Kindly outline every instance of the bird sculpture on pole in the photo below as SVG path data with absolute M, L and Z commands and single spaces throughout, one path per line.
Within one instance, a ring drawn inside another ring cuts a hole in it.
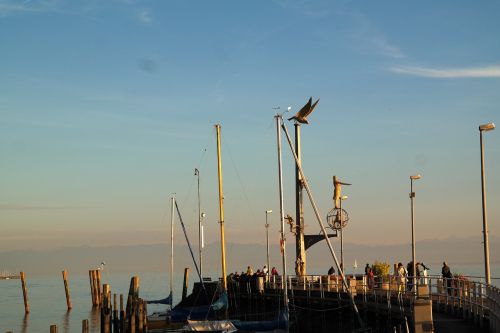
M 342 182 L 336 177 L 338 176 L 333 176 L 334 190 L 334 197 L 333 197 L 335 204 L 335 208 L 340 208 L 340 201 L 342 196 L 341 191 L 341 185 L 350 185 L 352 184 Z
M 287 120 L 291 120 L 294 119 L 298 122 L 304 124 L 308 124 L 307 118 L 312 112 L 316 106 L 319 101 L 319 98 L 316 102 L 312 103 L 312 96 L 307 103 L 292 117 Z

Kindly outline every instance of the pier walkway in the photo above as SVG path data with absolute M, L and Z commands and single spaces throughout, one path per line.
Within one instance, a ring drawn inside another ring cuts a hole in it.
M 493 286 L 488 286 L 481 282 L 464 279 L 444 279 L 438 276 L 430 276 L 424 279 L 419 279 L 417 288 L 410 290 L 398 285 L 398 280 L 396 276 L 389 276 L 382 279 L 376 278 L 370 282 L 365 275 L 346 276 L 348 286 L 353 294 L 356 304 L 363 316 L 383 317 L 381 320 L 389 321 L 396 328 L 407 322 L 414 323 L 416 311 L 418 318 L 422 313 L 427 320 L 422 331 L 449 332 L 500 332 L 500 290 Z M 340 276 L 332 275 L 328 276 L 288 276 L 290 310 L 294 311 L 294 305 L 320 311 L 326 308 L 349 308 L 351 301 L 349 295 L 343 286 Z M 266 299 L 280 297 L 282 288 L 281 276 L 273 276 L 266 282 L 264 277 L 259 278 L 253 283 L 245 282 L 233 283 L 233 292 L 238 293 L 238 299 L 256 299 L 261 298 Z M 424 308 L 414 306 L 418 304 L 427 304 L 426 311 L 418 313 Z

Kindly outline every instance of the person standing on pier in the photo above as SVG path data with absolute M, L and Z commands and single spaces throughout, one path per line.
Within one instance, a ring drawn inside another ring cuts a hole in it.
M 398 263 L 397 271 L 398 281 L 398 292 L 400 293 L 405 291 L 405 287 L 406 283 L 407 272 L 402 263 Z
M 442 272 L 442 276 L 443 278 L 446 282 L 447 287 L 447 291 L 448 295 L 451 295 L 451 290 L 452 280 L 453 276 L 449 267 L 446 262 L 443 262 Z
M 412 281 L 414 276 L 413 267 L 413 261 L 410 261 L 407 265 L 407 277 L 408 275 L 407 284 L 407 290 L 410 291 L 412 290 L 413 285 Z

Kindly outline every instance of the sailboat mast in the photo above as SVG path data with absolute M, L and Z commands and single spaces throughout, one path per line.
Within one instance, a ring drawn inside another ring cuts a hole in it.
M 219 199 L 219 208 L 220 222 L 221 244 L 221 255 L 222 271 L 223 289 L 227 290 L 226 258 L 225 249 L 224 221 L 224 212 L 223 203 L 224 195 L 223 197 L 222 176 L 221 151 L 221 147 L 220 132 L 221 127 L 220 124 L 216 124 L 217 148 L 218 172 Z
M 200 189 L 200 174 L 199 170 L 195 167 L 195 175 L 197 176 L 198 194 L 198 212 L 199 232 L 199 262 L 200 278 L 202 279 L 203 274 L 202 271 L 202 219 L 201 210 Z
M 176 197 L 172 196 L 171 201 L 171 248 L 170 269 L 170 283 L 171 307 L 173 304 L 173 280 L 174 260 L 174 216 L 175 198 Z
M 287 284 L 287 278 L 286 255 L 286 247 L 284 213 L 283 187 L 282 174 L 282 167 L 281 144 L 281 133 L 280 124 L 282 120 L 281 115 L 276 115 L 277 141 L 278 165 L 279 180 L 280 216 L 281 226 L 280 239 L 280 243 L 282 255 L 282 263 L 283 273 L 282 277 L 283 283 L 283 291 L 284 307 L 287 308 L 288 307 Z

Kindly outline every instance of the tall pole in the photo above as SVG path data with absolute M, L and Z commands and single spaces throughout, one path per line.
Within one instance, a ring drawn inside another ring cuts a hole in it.
M 218 169 L 218 176 L 219 198 L 219 206 L 220 222 L 221 244 L 221 257 L 222 273 L 223 287 L 224 291 L 227 290 L 226 262 L 225 249 L 224 223 L 224 218 L 223 199 L 224 201 L 222 182 L 222 174 L 221 155 L 221 151 L 220 128 L 221 128 L 220 124 L 216 124 L 217 147 Z
M 295 267 L 296 275 L 301 276 L 306 275 L 306 256 L 304 240 L 304 224 L 303 201 L 303 185 L 301 176 L 297 165 L 295 168 L 296 190 L 295 198 L 296 200 L 296 256 Z M 301 124 L 296 122 L 294 125 L 295 127 L 295 149 L 299 163 L 301 163 Z
M 277 143 L 278 163 L 279 185 L 279 192 L 280 220 L 281 227 L 280 238 L 280 243 L 282 258 L 283 276 L 282 274 L 283 292 L 283 296 L 284 308 L 288 309 L 287 282 L 286 254 L 285 227 L 283 191 L 282 172 L 281 140 L 281 133 L 280 126 L 282 122 L 281 115 L 276 115 Z
M 202 219 L 201 210 L 200 189 L 200 174 L 199 170 L 195 167 L 195 175 L 197 176 L 198 194 L 198 203 L 199 233 L 199 263 L 200 277 L 201 279 L 203 275 L 202 266 Z
M 415 241 L 415 234 L 414 211 L 414 203 L 415 193 L 413 190 L 413 181 L 421 178 L 421 174 L 416 174 L 418 175 L 410 176 L 410 185 L 411 213 L 411 217 L 412 239 L 412 268 L 413 272 L 412 281 L 412 287 L 414 291 L 415 296 L 416 294 L 416 287 L 417 289 L 416 282 L 416 264 Z
M 345 269 L 344 265 L 343 246 L 343 225 L 342 218 L 343 220 L 342 202 L 342 198 L 340 198 L 340 234 L 341 252 L 341 262 L 340 264 L 342 268 L 343 271 Z
M 268 272 L 265 274 L 269 274 L 270 266 L 269 246 L 269 233 L 268 214 L 273 212 L 271 211 L 273 210 L 266 210 L 265 214 L 266 222 L 265 226 L 266 228 L 266 235 L 267 253 L 267 266 Z
M 484 152 L 483 135 L 483 131 L 494 130 L 495 126 L 492 122 L 484 125 L 479 126 L 480 136 L 480 143 L 481 165 L 481 176 L 482 198 L 482 208 L 483 230 L 483 240 L 484 254 L 485 276 L 486 284 L 490 285 L 491 281 L 490 273 L 489 254 L 488 229 L 487 219 L 486 200 L 486 187 L 484 165 Z
M 170 303 L 171 308 L 173 304 L 173 280 L 174 260 L 174 216 L 175 198 L 176 197 L 172 196 L 171 201 L 171 248 L 170 269 L 170 296 L 171 298 Z

